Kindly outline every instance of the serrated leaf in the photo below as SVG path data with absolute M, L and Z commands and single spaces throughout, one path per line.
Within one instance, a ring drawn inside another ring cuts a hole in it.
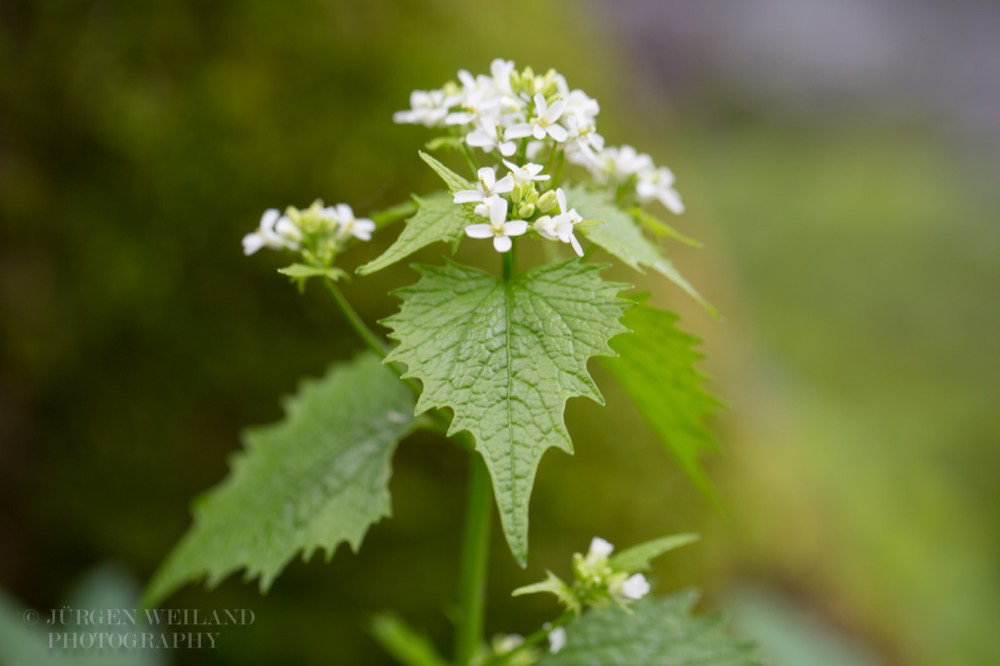
M 618 358 L 602 359 L 603 363 L 628 394 L 669 452 L 674 455 L 682 468 L 704 493 L 714 499 L 714 491 L 699 462 L 702 453 L 718 450 L 717 441 L 705 422 L 721 407 L 719 401 L 702 388 L 706 379 L 694 364 L 703 357 L 695 349 L 698 339 L 679 330 L 675 325 L 679 318 L 674 314 L 641 304 L 628 310 L 622 322 L 633 332 L 615 339 L 610 345 L 618 354 Z
M 614 569 L 628 573 L 650 570 L 652 560 L 667 552 L 699 540 L 699 535 L 687 533 L 667 536 L 645 542 L 624 550 L 610 558 L 609 563 Z
M 374 617 L 371 626 L 371 633 L 382 646 L 388 652 L 401 664 L 405 666 L 448 666 L 448 662 L 440 656 L 433 644 L 426 636 L 414 630 L 399 617 L 391 613 L 382 613 Z
M 566 625 L 566 644 L 558 653 L 544 655 L 536 666 L 720 666 L 762 666 L 752 643 L 735 639 L 727 633 L 721 619 L 717 617 L 695 617 L 690 612 L 698 597 L 697 591 L 690 590 L 659 599 L 647 598 L 629 605 L 630 614 L 614 606 L 589 612 Z
M 247 449 L 234 456 L 231 473 L 221 484 L 198 499 L 194 508 L 194 523 L 152 579 L 145 602 L 155 604 L 183 584 L 205 576 L 210 587 L 240 568 L 246 568 L 245 580 L 260 576 L 260 589 L 265 592 L 278 574 L 300 550 L 307 560 L 316 549 L 324 549 L 328 560 L 342 541 L 357 551 L 368 527 L 391 513 L 388 486 L 391 469 L 391 458 L 398 442 L 414 426 L 412 393 L 375 355 L 365 354 L 347 364 L 335 366 L 324 378 L 304 382 L 297 395 L 285 401 L 286 418 L 275 424 L 249 429 L 243 437 Z
M 424 161 L 439 175 L 449 189 L 453 194 L 458 191 L 472 189 L 472 184 L 467 180 L 447 167 L 435 158 L 421 151 L 418 151 L 420 157 Z
M 524 566 L 527 554 L 529 499 L 539 459 L 550 446 L 571 453 L 573 447 L 562 417 L 567 399 L 582 395 L 603 404 L 603 399 L 585 366 L 590 357 L 613 354 L 607 340 L 627 330 L 618 322 L 628 303 L 615 295 L 629 285 L 607 282 L 598 277 L 602 267 L 572 261 L 545 266 L 504 281 L 482 271 L 452 263 L 439 267 L 419 266 L 422 280 L 395 293 L 403 300 L 399 312 L 383 322 L 399 344 L 386 359 L 407 364 L 407 376 L 419 379 L 424 387 L 416 407 L 417 414 L 432 408 L 451 408 L 454 414 L 449 433 L 469 430 L 490 471 L 504 532 L 514 557 Z
M 278 272 L 291 278 L 292 282 L 297 284 L 300 291 L 303 291 L 306 283 L 309 278 L 316 277 L 324 277 L 336 281 L 348 275 L 342 270 L 334 267 L 317 267 L 299 263 L 295 263 L 285 267 L 277 269 Z
M 370 274 L 388 266 L 435 242 L 456 242 L 462 237 L 465 226 L 470 224 L 464 214 L 463 207 L 452 202 L 451 194 L 440 192 L 424 198 L 414 197 L 418 204 L 416 214 L 406 221 L 404 228 L 394 243 L 381 255 L 372 261 L 358 268 L 357 272 L 362 275 Z
M 588 239 L 640 272 L 645 268 L 651 268 L 673 282 L 717 317 L 717 312 L 677 270 L 671 262 L 662 256 L 656 244 L 644 236 L 633 218 L 607 199 L 603 193 L 588 190 L 580 184 L 566 189 L 567 202 L 586 220 L 597 220 L 604 223 L 597 225 L 581 225 L 581 230 Z
M 512 596 L 521 596 L 530 594 L 545 593 L 552 594 L 569 610 L 577 612 L 581 610 L 580 602 L 572 588 L 550 571 L 546 571 L 546 579 L 542 581 L 515 589 L 512 593 Z
M 669 238 L 693 247 L 702 247 L 701 243 L 697 240 L 683 234 L 664 221 L 640 208 L 631 208 L 627 211 L 639 224 L 656 235 Z

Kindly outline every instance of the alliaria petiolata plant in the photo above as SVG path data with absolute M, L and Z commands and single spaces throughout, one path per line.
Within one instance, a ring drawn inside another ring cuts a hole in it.
M 487 643 L 483 629 L 486 558 L 494 502 L 511 554 L 522 567 L 528 561 L 529 503 L 538 464 L 549 447 L 573 453 L 563 414 L 567 399 L 578 396 L 604 402 L 586 364 L 597 356 L 632 399 L 664 444 L 701 488 L 709 488 L 697 457 L 715 444 L 704 421 L 717 407 L 696 367 L 696 340 L 675 328 L 677 316 L 627 294 L 632 285 L 602 279 L 605 265 L 589 261 L 598 249 L 638 271 L 652 269 L 710 308 L 660 251 L 660 239 L 694 243 L 660 218 L 684 211 L 671 171 L 629 146 L 607 147 L 597 127 L 598 103 L 552 70 L 542 75 L 495 59 L 487 76 L 461 72 L 441 89 L 413 92 L 409 109 L 394 114 L 395 122 L 423 125 L 435 131 L 427 150 L 459 153 L 469 170 L 465 177 L 424 152 L 419 153 L 447 188 L 359 219 L 347 204 L 265 211 L 256 230 L 242 239 L 246 255 L 267 247 L 294 257 L 282 271 L 303 288 L 311 278 L 320 280 L 368 350 L 317 380 L 308 380 L 286 404 L 286 419 L 274 425 L 251 429 L 227 479 L 197 503 L 193 525 L 149 584 L 147 603 L 158 603 L 184 583 L 206 577 L 210 587 L 240 568 L 264 590 L 296 554 L 324 550 L 329 558 L 342 541 L 357 551 L 369 526 L 391 513 L 388 486 L 393 452 L 400 441 L 419 428 L 439 432 L 469 453 L 470 473 L 461 561 L 455 648 L 450 660 L 393 614 L 380 615 L 372 624 L 373 633 L 398 660 L 411 666 L 487 664 L 756 664 L 750 647 L 728 637 L 717 620 L 691 616 L 692 591 L 652 600 L 645 572 L 653 558 L 695 539 L 691 534 L 664 537 L 615 553 L 612 544 L 595 537 L 586 554 L 574 554 L 569 583 L 550 572 L 544 581 L 515 590 L 513 594 L 552 593 L 564 612 L 530 636 L 502 635 Z M 421 279 L 398 291 L 400 310 L 384 321 L 392 346 L 362 321 L 336 285 L 348 276 L 337 265 L 339 254 L 406 219 L 392 246 L 356 272 L 367 277 L 431 244 L 468 242 L 500 258 L 496 273 L 452 262 L 414 266 Z M 518 244 L 541 244 L 549 261 L 533 266 L 517 265 Z

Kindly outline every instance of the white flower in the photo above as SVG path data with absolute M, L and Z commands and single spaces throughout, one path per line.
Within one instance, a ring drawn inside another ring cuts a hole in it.
M 515 68 L 514 62 L 510 60 L 505 60 L 498 58 L 492 61 L 490 67 L 493 83 L 497 92 L 502 96 L 513 97 L 513 92 L 511 84 L 511 76 Z
M 548 633 L 548 639 L 550 646 L 549 651 L 553 654 L 557 653 L 566 645 L 566 633 L 565 628 L 559 627 Z
M 410 96 L 411 109 L 397 112 L 393 116 L 394 122 L 402 124 L 421 124 L 428 127 L 440 126 L 448 115 L 448 110 L 462 99 L 460 95 L 448 95 L 441 89 L 428 91 L 414 90 Z
M 323 214 L 337 223 L 338 227 L 337 238 L 344 238 L 352 236 L 364 241 L 369 241 L 376 225 L 372 220 L 366 218 L 356 219 L 351 206 L 344 204 L 338 204 L 334 207 L 332 206 L 322 209 Z
M 478 181 L 476 190 L 463 190 L 455 193 L 453 200 L 457 204 L 477 203 L 475 212 L 480 215 L 489 217 L 490 213 L 490 200 L 497 195 L 512 192 L 514 185 L 514 179 L 510 174 L 497 181 L 495 169 L 491 167 L 483 167 L 477 171 Z
M 629 599 L 636 600 L 640 599 L 647 595 L 650 590 L 650 586 L 647 580 L 643 574 L 637 573 L 628 578 L 622 583 L 621 592 L 623 596 Z
M 537 219 L 534 224 L 534 228 L 540 235 L 549 240 L 558 240 L 571 245 L 578 256 L 583 256 L 583 250 L 574 234 L 573 228 L 576 223 L 581 222 L 582 218 L 575 209 L 568 210 L 564 191 L 560 187 L 556 191 L 560 214 L 553 216 L 546 215 Z M 595 537 L 591 545 L 591 552 L 595 552 L 595 543 L 598 550 L 608 549 L 604 556 L 609 555 L 613 547 L 605 540 Z
M 482 75 L 474 77 L 466 70 L 459 70 L 458 76 L 463 85 L 463 91 L 458 102 L 462 110 L 450 113 L 444 119 L 445 125 L 464 125 L 473 123 L 483 115 L 495 112 L 500 107 L 500 102 L 497 98 L 492 78 Z
M 466 227 L 465 232 L 468 237 L 481 239 L 493 237 L 494 248 L 499 252 L 503 253 L 509 251 L 512 246 L 511 237 L 522 235 L 527 231 L 528 223 L 522 220 L 506 221 L 508 204 L 507 200 L 495 195 L 490 202 L 490 224 L 473 224 Z
M 242 240 L 244 254 L 250 256 L 263 247 L 267 247 L 271 249 L 289 249 L 294 250 L 298 248 L 298 244 L 301 239 L 301 233 L 294 223 L 286 216 L 281 215 L 277 209 L 268 209 L 263 213 L 257 231 L 245 235 Z
M 631 145 L 624 145 L 618 148 L 609 148 L 603 151 L 602 155 L 610 167 L 612 175 L 616 178 L 622 180 L 646 170 L 654 168 L 652 160 L 648 154 L 637 152 Z
M 606 558 L 610 556 L 614 549 L 613 544 L 600 537 L 594 537 L 591 542 L 588 554 L 592 554 L 598 556 Z
M 556 74 L 555 81 L 559 95 L 565 101 L 564 118 L 574 117 L 584 126 L 593 127 L 594 119 L 600 110 L 599 103 L 581 90 L 570 90 L 565 78 L 560 74 Z
M 497 148 L 504 157 L 512 156 L 516 150 L 516 144 L 512 141 L 506 140 L 502 128 L 498 126 L 496 117 L 482 116 L 479 121 L 477 128 L 466 136 L 466 142 L 471 146 L 480 148 L 487 153 Z
M 516 634 L 510 634 L 498 636 L 493 640 L 493 646 L 496 654 L 505 654 L 514 650 L 521 646 L 525 640 L 522 635 Z
M 565 101 L 561 99 L 554 101 L 551 106 L 547 105 L 545 97 L 540 93 L 534 95 L 535 113 L 529 122 L 516 125 L 510 128 L 506 134 L 509 139 L 523 138 L 531 135 L 538 140 L 543 140 L 547 136 L 560 143 L 566 141 L 568 135 L 566 129 L 557 123 L 563 112 L 565 105 Z
M 528 163 L 520 167 L 505 159 L 503 162 L 510 170 L 513 177 L 516 183 L 528 183 L 532 181 L 542 181 L 550 179 L 550 175 L 540 175 L 544 166 L 533 163 Z
M 662 167 L 655 169 L 649 169 L 639 173 L 639 178 L 635 188 L 641 203 L 654 199 L 659 200 L 666 208 L 676 214 L 681 214 L 684 210 L 684 206 L 680 196 L 673 186 L 675 179 L 674 175 L 668 167 Z

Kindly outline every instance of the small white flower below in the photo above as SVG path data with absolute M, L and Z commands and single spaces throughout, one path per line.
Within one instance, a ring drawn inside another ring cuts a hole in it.
M 647 580 L 643 574 L 637 573 L 625 580 L 622 586 L 622 594 L 626 597 L 633 600 L 639 600 L 648 594 L 650 590 L 650 586 Z
M 518 184 L 549 180 L 551 176 L 540 174 L 544 166 L 533 163 L 528 163 L 523 166 L 519 166 L 505 159 L 503 162 L 510 170 L 514 180 Z
M 370 241 L 372 233 L 375 228 L 375 223 L 371 220 L 366 218 L 356 219 L 351 206 L 344 204 L 339 204 L 323 209 L 323 213 L 338 224 L 337 238 L 345 238 L 352 236 L 364 241 Z
M 559 627 L 548 633 L 548 639 L 550 646 L 549 651 L 553 654 L 558 653 L 565 646 L 567 637 L 565 629 L 563 627 Z
M 571 244 L 576 254 L 582 257 L 584 253 L 582 248 L 574 234 L 574 225 L 583 220 L 575 209 L 568 210 L 564 191 L 560 187 L 556 193 L 560 214 L 553 216 L 546 215 L 537 219 L 533 225 L 535 230 L 544 238 Z M 596 536 L 591 545 L 591 552 L 594 552 L 594 543 L 598 541 L 609 546 L 608 542 Z
M 287 249 L 294 250 L 298 249 L 301 233 L 295 225 L 287 216 L 281 215 L 277 209 L 268 209 L 263 213 L 257 231 L 245 235 L 242 240 L 244 254 L 248 256 L 253 254 L 263 247 L 267 247 L 271 249 Z
M 499 253 L 504 253 L 510 250 L 513 244 L 511 237 L 522 235 L 528 230 L 528 222 L 521 220 L 506 221 L 508 205 L 507 200 L 495 195 L 490 202 L 489 216 L 490 224 L 476 224 L 468 225 L 465 229 L 466 235 L 472 238 L 484 239 L 492 237 L 494 247 Z
M 475 213 L 486 217 L 490 216 L 490 203 L 497 195 L 511 192 L 514 187 L 514 180 L 512 176 L 508 175 L 497 181 L 495 168 L 489 167 L 483 167 L 477 171 L 478 181 L 476 190 L 463 190 L 456 192 L 453 198 L 454 203 L 462 204 L 471 203 L 476 203 Z

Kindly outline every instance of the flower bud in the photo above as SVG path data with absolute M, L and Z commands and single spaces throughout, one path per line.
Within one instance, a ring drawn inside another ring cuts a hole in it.
M 555 211 L 558 207 L 558 199 L 555 190 L 549 190 L 539 197 L 536 204 L 538 208 L 542 213 L 547 214 Z

